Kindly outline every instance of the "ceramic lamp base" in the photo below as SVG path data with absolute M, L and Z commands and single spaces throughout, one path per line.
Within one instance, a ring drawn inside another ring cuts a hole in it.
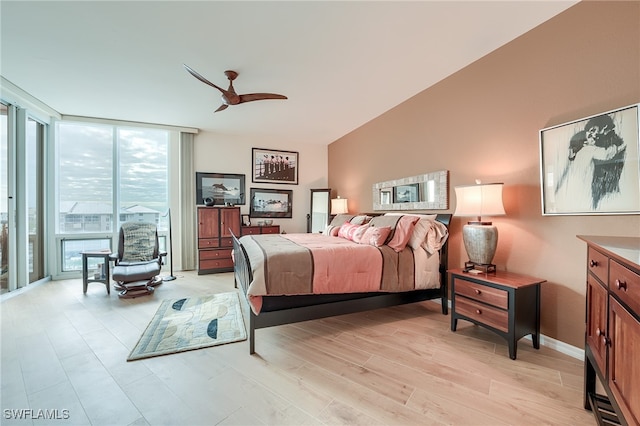
M 480 265 L 490 265 L 496 252 L 498 237 L 498 232 L 496 227 L 490 224 L 470 224 L 463 226 L 463 242 L 470 262 Z

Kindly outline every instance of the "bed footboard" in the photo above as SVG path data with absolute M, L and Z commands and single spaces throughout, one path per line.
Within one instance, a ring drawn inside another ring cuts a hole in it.
M 246 300 L 248 288 L 253 279 L 252 271 L 248 256 L 245 249 L 236 236 L 232 232 L 233 246 L 234 270 L 234 285 L 236 288 L 241 287 Z M 248 337 L 250 348 L 250 354 L 255 353 L 255 339 L 256 317 L 249 305 L 249 328 Z
M 252 273 L 247 253 L 237 237 L 232 233 L 233 245 L 234 275 L 234 284 L 237 289 L 239 283 L 243 291 L 246 295 L 248 287 L 252 280 L 253 280 Z

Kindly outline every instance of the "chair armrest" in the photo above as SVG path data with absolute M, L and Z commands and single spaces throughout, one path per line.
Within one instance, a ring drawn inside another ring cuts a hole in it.
M 113 253 L 112 252 L 109 256 L 109 260 L 115 262 L 116 266 L 118 263 L 119 257 L 119 253 L 117 252 Z

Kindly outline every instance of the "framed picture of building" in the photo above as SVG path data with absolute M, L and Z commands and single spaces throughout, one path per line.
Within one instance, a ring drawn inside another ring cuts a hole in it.
M 640 212 L 639 108 L 638 104 L 540 130 L 539 136 L 540 142 L 540 166 L 542 209 L 542 215 L 595 215 L 636 214 Z
M 298 156 L 298 152 L 274 150 L 258 148 L 252 148 L 252 181 L 258 183 L 298 184 L 298 168 L 299 164 Z

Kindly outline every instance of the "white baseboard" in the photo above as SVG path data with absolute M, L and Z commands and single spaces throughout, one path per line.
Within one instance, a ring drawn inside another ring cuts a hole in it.
M 561 341 L 552 338 L 541 334 L 540 337 L 540 344 L 577 359 L 581 360 L 585 360 L 585 354 L 584 350 Z M 531 336 L 529 335 L 524 337 L 524 339 L 531 340 Z
M 5 293 L 0 296 L 0 302 L 4 302 L 4 301 L 24 293 L 34 288 L 43 284 L 51 281 L 51 277 L 48 276 L 44 278 L 29 284 L 27 286 L 19 288 L 10 292 Z

